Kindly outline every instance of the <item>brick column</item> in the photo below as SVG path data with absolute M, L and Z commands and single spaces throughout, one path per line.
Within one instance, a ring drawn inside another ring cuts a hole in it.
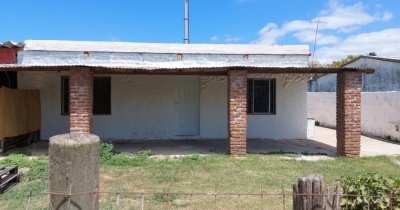
M 229 153 L 232 155 L 246 155 L 246 146 L 247 124 L 247 71 L 237 70 L 232 70 L 228 72 L 228 124 L 229 146 Z
M 70 76 L 69 80 L 70 86 L 69 88 L 70 92 L 70 133 L 92 133 L 92 120 L 93 98 L 93 72 L 88 68 L 70 67 Z
M 343 72 L 337 73 L 337 104 L 336 117 L 337 139 L 337 155 L 341 155 L 349 157 L 358 157 L 360 154 L 361 128 L 361 93 L 362 73 Z

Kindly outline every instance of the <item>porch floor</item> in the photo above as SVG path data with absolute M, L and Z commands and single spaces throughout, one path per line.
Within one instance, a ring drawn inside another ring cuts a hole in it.
M 301 154 L 321 154 L 334 157 L 336 152 L 336 130 L 322 127 L 315 127 L 314 137 L 306 140 L 280 140 L 258 139 L 247 139 L 247 152 L 264 154 L 276 152 L 291 152 Z M 158 140 L 138 141 L 123 143 L 114 143 L 115 151 L 124 152 L 132 152 L 134 153 L 145 150 L 149 150 L 152 155 L 176 155 L 199 154 L 226 154 L 228 151 L 228 141 L 225 139 L 210 139 L 206 140 Z M 369 137 L 362 135 L 361 142 L 361 156 L 394 155 L 400 155 L 400 143 L 395 143 Z M 41 142 L 25 147 L 32 152 L 32 156 L 48 153 L 48 141 L 39 141 Z

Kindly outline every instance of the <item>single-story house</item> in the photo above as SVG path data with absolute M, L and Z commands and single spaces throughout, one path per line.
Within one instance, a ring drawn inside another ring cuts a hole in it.
M 338 90 L 338 122 L 344 126 L 338 128 L 338 155 L 358 156 L 360 136 L 358 119 L 361 78 L 361 72 L 372 73 L 373 69 L 329 69 L 308 67 L 309 50 L 308 46 L 299 45 L 179 44 L 75 41 L 48 41 L 28 40 L 18 51 L 15 64 L 0 64 L 0 71 L 17 71 L 18 89 L 39 89 L 41 105 L 41 135 L 44 140 L 54 135 L 71 132 L 80 133 L 93 133 L 107 140 L 158 139 L 229 139 L 229 153 L 241 155 L 246 153 L 246 141 L 254 138 L 271 139 L 305 139 L 307 132 L 307 82 L 311 73 L 339 73 Z

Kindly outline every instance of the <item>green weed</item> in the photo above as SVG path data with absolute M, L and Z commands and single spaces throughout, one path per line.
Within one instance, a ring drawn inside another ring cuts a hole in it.
M 114 150 L 114 148 L 113 144 L 104 142 L 105 141 L 101 141 L 100 144 L 100 162 L 103 163 L 111 159 L 116 153 Z
M 395 178 L 384 176 L 380 174 L 374 173 L 368 173 L 355 177 L 343 177 L 339 180 L 341 183 L 343 190 L 346 194 L 359 195 L 354 197 L 346 197 L 342 198 L 341 206 L 356 210 L 369 208 L 370 209 L 400 209 L 400 178 Z M 388 198 L 392 196 L 396 198 Z

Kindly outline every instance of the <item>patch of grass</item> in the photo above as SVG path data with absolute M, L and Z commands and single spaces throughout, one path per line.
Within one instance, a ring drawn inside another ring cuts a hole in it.
M 48 180 L 48 157 L 44 156 L 39 156 L 38 158 L 31 160 L 25 155 L 21 154 L 13 154 L 6 157 L 2 160 L 0 161 L 0 165 L 10 166 L 12 165 L 16 165 L 20 168 L 28 168 L 28 172 L 22 174 L 22 181 Z
M 141 151 L 136 154 L 125 153 L 113 154 L 112 156 L 105 160 L 101 161 L 102 164 L 112 166 L 127 166 L 136 167 L 145 165 L 148 160 L 149 154 L 150 156 L 150 151 L 146 150 L 145 151 Z
M 160 194 L 154 194 L 152 198 L 155 202 L 160 203 L 168 202 L 170 203 L 176 199 L 177 197 L 177 195 L 175 194 L 171 194 L 164 193 Z
M 292 154 L 296 154 L 298 153 L 294 152 L 279 150 L 281 151 L 274 151 L 266 153 L 266 154 L 277 155 L 283 155 Z
M 327 153 L 313 153 L 307 151 L 300 153 L 306 156 L 313 156 L 318 155 L 327 156 Z
M 11 150 L 6 152 L 6 156 L 19 154 L 27 156 L 31 156 L 32 154 L 33 153 L 26 148 L 28 147 L 22 147 L 24 148 L 19 148 Z
M 0 195 L 0 203 L 1 209 L 19 209 L 24 208 L 27 199 L 27 195 L 32 192 L 32 209 L 41 205 L 41 201 L 43 197 L 41 193 L 45 191 L 46 185 L 48 178 L 48 157 L 44 156 L 40 156 L 34 159 L 30 160 L 26 155 L 20 154 L 11 154 L 0 161 L 0 165 L 10 166 L 11 165 L 15 165 L 19 166 L 20 172 L 22 168 L 26 168 L 28 171 L 21 174 L 21 178 L 19 183 L 11 189 L 2 195 Z
M 282 160 L 281 156 L 269 155 L 250 154 L 242 158 L 237 158 L 226 155 L 194 156 L 188 156 L 176 159 L 165 159 L 161 160 L 149 159 L 142 165 L 132 168 L 128 170 L 108 165 L 107 168 L 102 170 L 102 176 L 109 176 L 117 171 L 121 172 L 122 177 L 117 180 L 108 180 L 100 185 L 107 189 L 113 189 L 116 185 L 123 186 L 126 190 L 139 189 L 146 189 L 151 191 L 164 192 L 164 189 L 171 187 L 171 192 L 215 192 L 244 192 L 257 193 L 261 190 L 273 193 L 281 193 L 283 187 L 286 192 L 291 192 L 292 186 L 299 177 L 303 177 L 315 173 L 322 173 L 327 184 L 334 184 L 336 180 L 343 176 L 355 176 L 362 173 L 371 172 L 376 172 L 390 176 L 398 176 L 400 173 L 400 168 L 396 165 L 387 157 L 378 157 L 348 158 L 340 157 L 333 160 L 309 161 Z M 211 199 L 202 200 L 199 196 L 192 202 L 201 209 L 213 209 L 213 196 L 207 196 Z M 249 209 L 259 208 L 259 206 L 251 206 L 251 202 L 259 204 L 259 199 L 254 197 L 250 197 L 243 200 L 243 208 L 248 204 Z M 229 204 L 234 205 L 234 200 L 231 195 L 230 199 L 220 197 L 219 205 L 229 208 Z M 271 209 L 277 209 L 281 208 L 281 200 L 275 198 L 277 207 Z
M 101 163 L 100 174 L 100 191 L 108 190 L 115 191 L 120 188 L 122 192 L 143 191 L 158 193 L 145 195 L 135 194 L 121 194 L 121 209 L 140 209 L 142 198 L 146 209 L 167 209 L 166 205 L 179 206 L 179 209 L 215 209 L 215 198 L 212 192 L 236 192 L 259 193 L 260 191 L 272 193 L 282 193 L 282 188 L 289 194 L 292 190 L 292 186 L 299 177 L 303 177 L 316 173 L 323 173 L 326 185 L 332 185 L 343 176 L 357 176 L 368 172 L 381 174 L 390 177 L 399 177 L 400 171 L 399 165 L 395 164 L 395 160 L 400 160 L 400 156 L 396 157 L 375 157 L 349 158 L 339 157 L 332 160 L 309 161 L 283 160 L 281 155 L 269 155 L 251 154 L 239 158 L 226 155 L 211 155 L 207 156 L 193 155 L 178 158 L 156 159 L 148 158 L 150 151 L 143 151 L 136 154 L 123 153 L 113 155 L 108 161 Z M 0 196 L 0 206 L 7 206 L 3 209 L 20 209 L 25 207 L 26 196 L 31 188 L 34 193 L 43 192 L 47 178 L 47 173 L 40 172 L 42 179 L 33 178 L 24 180 L 2 196 Z M 216 206 L 220 209 L 232 209 L 238 207 L 238 196 L 218 196 Z M 240 209 L 260 209 L 260 196 L 241 196 L 240 203 Z M 273 209 L 282 209 L 282 201 L 280 197 L 265 196 L 263 201 L 264 208 Z M 101 194 L 101 209 L 115 209 L 116 194 Z M 169 194 L 168 192 L 193 192 L 212 193 L 204 196 L 189 196 Z M 27 161 L 24 156 L 16 156 L 14 161 L 35 167 Z M 291 197 L 287 196 L 287 209 L 291 206 Z M 46 157 L 31 162 L 47 161 Z M 35 205 L 40 205 L 40 198 Z

